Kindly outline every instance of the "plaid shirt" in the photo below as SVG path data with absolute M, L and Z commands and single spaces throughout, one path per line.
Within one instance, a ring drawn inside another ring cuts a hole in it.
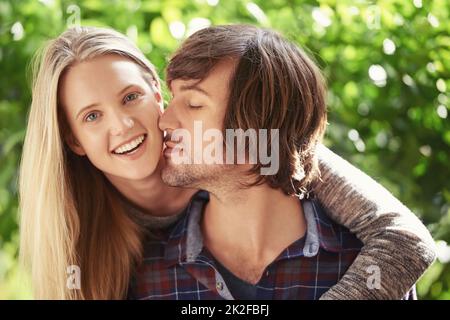
M 201 191 L 194 196 L 186 211 L 186 213 L 173 229 L 155 235 L 145 243 L 143 262 L 138 267 L 130 282 L 129 299 L 171 299 L 175 300 L 226 299 L 234 299 L 223 279 L 211 254 L 203 245 L 200 224 L 204 206 L 209 199 L 208 193 Z M 265 270 L 262 277 L 256 285 L 257 291 L 257 299 L 317 299 L 340 279 L 359 253 L 362 243 L 345 228 L 331 221 L 325 214 L 320 204 L 311 200 L 303 200 L 302 203 L 307 224 L 307 231 L 305 236 L 288 246 Z

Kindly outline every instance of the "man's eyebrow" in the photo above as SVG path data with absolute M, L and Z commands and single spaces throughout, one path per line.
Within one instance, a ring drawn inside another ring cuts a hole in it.
M 193 90 L 201 93 L 205 95 L 209 98 L 211 98 L 211 95 L 204 89 L 200 87 L 199 87 L 197 83 L 194 84 L 190 85 L 188 85 L 186 84 L 181 86 L 180 89 L 182 91 L 189 90 Z

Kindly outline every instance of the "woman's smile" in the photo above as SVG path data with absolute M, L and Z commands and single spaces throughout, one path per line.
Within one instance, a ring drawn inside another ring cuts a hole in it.
M 126 143 L 122 144 L 111 152 L 113 155 L 119 157 L 123 159 L 132 160 L 138 159 L 146 151 L 147 141 L 147 134 L 143 134 L 139 136 Z

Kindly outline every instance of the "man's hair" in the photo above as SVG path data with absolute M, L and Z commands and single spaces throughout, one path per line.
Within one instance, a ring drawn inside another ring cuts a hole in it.
M 235 59 L 237 63 L 229 84 L 230 91 L 223 129 L 279 129 L 279 170 L 277 174 L 264 176 L 258 174 L 262 164 L 256 164 L 249 173 L 258 175 L 257 181 L 249 185 L 254 185 L 266 182 L 274 188 L 280 188 L 287 194 L 300 194 L 306 191 L 309 183 L 319 172 L 315 152 L 316 146 L 321 140 L 325 130 L 327 118 L 325 100 L 326 90 L 325 83 L 319 70 L 309 57 L 298 47 L 274 31 L 247 25 L 227 25 L 223 26 L 214 26 L 197 31 L 186 40 L 171 58 L 167 69 L 166 80 L 169 87 L 174 79 L 194 79 L 203 80 L 217 64 L 225 59 Z M 305 172 L 302 180 L 302 167 Z

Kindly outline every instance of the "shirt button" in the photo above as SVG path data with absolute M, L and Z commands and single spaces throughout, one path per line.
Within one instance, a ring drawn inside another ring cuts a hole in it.
M 218 291 L 222 291 L 223 289 L 223 283 L 221 282 L 217 282 L 216 284 L 216 288 Z
M 311 253 L 315 253 L 317 250 L 317 245 L 315 244 L 311 244 L 309 248 L 309 252 Z

